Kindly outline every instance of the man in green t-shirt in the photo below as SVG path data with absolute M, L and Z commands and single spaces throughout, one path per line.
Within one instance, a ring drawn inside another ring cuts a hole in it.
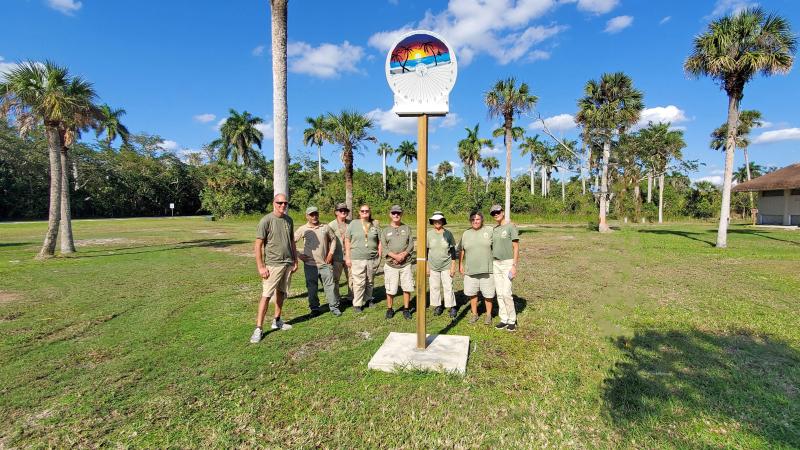
M 469 215 L 471 227 L 463 233 L 459 246 L 460 252 L 460 272 L 464 277 L 464 293 L 470 300 L 472 315 L 469 322 L 474 324 L 478 319 L 478 293 L 483 294 L 486 313 L 484 321 L 485 325 L 491 325 L 492 317 L 492 300 L 495 295 L 495 287 L 493 278 L 492 257 L 492 228 L 483 225 L 483 214 L 477 210 Z
M 440 211 L 435 211 L 429 222 L 434 228 L 427 232 L 427 273 L 430 283 L 430 302 L 434 309 L 433 315 L 437 316 L 442 314 L 445 307 L 449 308 L 449 314 L 452 319 L 457 315 L 457 309 L 452 287 L 452 278 L 456 269 L 455 249 L 456 245 L 453 234 L 443 226 L 448 222 Z M 444 297 L 444 308 L 442 304 L 442 297 Z
M 356 313 L 360 313 L 365 305 L 372 297 L 375 269 L 374 260 L 378 258 L 381 253 L 380 230 L 371 215 L 371 209 L 369 205 L 365 204 L 359 208 L 359 220 L 354 220 L 348 225 L 345 238 L 345 263 L 351 270 L 351 275 L 353 279 L 353 309 Z
M 335 210 L 335 219 L 327 225 L 335 232 L 337 241 L 332 264 L 333 268 L 334 288 L 334 292 L 338 301 L 341 302 L 339 282 L 343 271 L 347 281 L 348 293 L 347 298 L 349 302 L 352 302 L 353 296 L 353 283 L 349 268 L 345 265 L 344 258 L 344 244 L 347 227 L 351 222 L 347 217 L 350 211 L 345 203 L 337 203 Z
M 320 223 L 318 208 L 310 205 L 306 210 L 307 223 L 298 228 L 295 233 L 295 242 L 304 239 L 303 252 L 297 256 L 304 262 L 304 272 L 308 296 L 309 305 L 312 315 L 316 316 L 321 313 L 318 296 L 318 280 L 322 281 L 323 287 L 329 306 L 330 312 L 335 316 L 340 316 L 339 304 L 334 291 L 333 269 L 331 264 L 336 247 L 336 236 L 333 230 L 326 225 Z
M 275 297 L 275 310 L 271 328 L 275 330 L 290 330 L 292 326 L 284 322 L 280 317 L 284 300 L 288 293 L 291 276 L 298 268 L 297 255 L 294 238 L 292 219 L 286 214 L 289 203 L 286 194 L 278 194 L 274 196 L 273 207 L 273 212 L 266 215 L 261 219 L 257 227 L 257 234 L 254 248 L 258 272 L 262 280 L 262 293 L 257 314 L 256 327 L 251 338 L 250 343 L 259 343 L 263 335 L 262 326 L 270 298 Z
M 393 205 L 390 210 L 390 224 L 382 229 L 380 239 L 383 251 L 383 255 L 386 259 L 384 266 L 384 276 L 387 304 L 386 318 L 390 319 L 394 316 L 393 299 L 400 287 L 403 292 L 403 314 L 405 319 L 411 319 L 412 317 L 409 307 L 411 294 L 415 289 L 412 271 L 412 254 L 414 243 L 410 227 L 401 221 L 403 210 L 399 205 Z
M 508 331 L 516 331 L 516 314 L 512 291 L 512 281 L 517 272 L 517 264 L 519 257 L 519 234 L 516 226 L 512 223 L 503 223 L 505 219 L 503 207 L 497 204 L 490 207 L 490 216 L 497 222 L 493 230 L 492 244 L 493 266 L 493 276 L 495 284 L 498 302 L 500 323 L 496 325 L 496 329 L 504 329 Z

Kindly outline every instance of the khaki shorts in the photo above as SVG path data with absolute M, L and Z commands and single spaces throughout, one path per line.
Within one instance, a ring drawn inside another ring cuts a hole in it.
M 292 265 L 282 265 L 280 266 L 266 266 L 269 272 L 269 277 L 266 279 L 262 279 L 262 297 L 272 298 L 276 291 L 282 292 L 286 297 L 288 294 L 292 270 Z
M 401 287 L 403 292 L 412 292 L 415 290 L 413 274 L 412 273 L 412 265 L 410 264 L 402 268 L 391 268 L 388 264 L 384 264 L 384 281 L 386 294 L 391 295 L 396 295 L 398 292 L 398 287 Z
M 471 297 L 476 296 L 480 290 L 480 292 L 484 298 L 495 298 L 495 286 L 493 276 L 493 274 L 487 273 L 488 274 L 464 275 L 463 287 L 464 295 Z

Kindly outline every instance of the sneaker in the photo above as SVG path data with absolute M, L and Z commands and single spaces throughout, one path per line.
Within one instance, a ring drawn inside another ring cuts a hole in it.
M 510 332 L 515 332 L 516 330 L 516 325 L 514 324 L 508 324 L 505 329 Z
M 458 311 L 456 307 L 451 307 L 449 311 L 449 316 L 450 318 L 454 318 L 458 315 L 457 314 Z
M 505 328 L 510 325 L 503 322 L 501 322 L 496 325 L 495 324 L 495 328 L 499 330 L 500 329 L 505 329 Z
M 330 307 L 330 312 L 335 316 L 341 316 L 342 312 L 337 308 L 336 307 L 332 307 L 331 309 Z
M 354 306 L 353 309 L 355 313 L 361 313 L 363 309 L 359 306 Z
M 257 327 L 254 331 L 250 339 L 250 343 L 259 343 L 262 338 L 262 329 Z
M 487 326 L 492 324 L 492 316 L 491 316 L 487 314 L 484 320 L 484 324 L 487 325 Z
M 312 317 L 317 317 L 321 315 L 322 313 L 322 311 L 318 308 L 314 308 L 316 309 L 311 309 L 311 313 Z
M 395 313 L 395 311 L 391 308 L 387 308 L 385 316 L 386 319 L 391 319 L 394 317 Z
M 444 307 L 440 305 L 434 309 L 433 314 L 434 316 L 438 316 L 442 314 L 444 310 Z
M 469 323 L 473 324 L 477 322 L 479 320 L 479 316 L 476 314 L 472 314 L 469 320 Z
M 293 328 L 292 325 L 285 323 L 282 319 L 278 318 L 277 318 L 273 320 L 271 327 L 274 330 L 279 330 L 284 331 L 289 330 Z
M 408 309 L 403 309 L 403 315 L 406 320 L 410 320 L 412 317 L 411 311 Z

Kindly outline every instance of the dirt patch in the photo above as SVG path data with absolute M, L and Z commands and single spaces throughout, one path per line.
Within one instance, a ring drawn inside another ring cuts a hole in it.
M 137 241 L 125 238 L 100 238 L 98 239 L 94 239 L 76 240 L 75 243 L 76 247 L 80 247 L 100 245 L 121 245 L 134 244 L 139 242 Z
M 14 302 L 19 300 L 23 297 L 20 294 L 9 292 L 4 291 L 0 291 L 0 304 L 2 304 Z
M 228 253 L 236 256 L 245 257 L 253 257 L 253 251 L 247 251 L 243 248 L 227 247 L 219 247 L 211 246 L 207 247 L 212 251 Z
M 340 340 L 336 337 L 332 337 L 328 339 L 318 340 L 305 343 L 300 346 L 293 349 L 288 352 L 287 355 L 290 360 L 295 361 L 303 359 L 312 356 L 317 353 L 326 349 L 329 349 Z

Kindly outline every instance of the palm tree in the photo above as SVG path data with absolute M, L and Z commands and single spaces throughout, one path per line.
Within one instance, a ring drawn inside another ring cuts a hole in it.
M 437 178 L 444 178 L 453 171 L 453 165 L 448 161 L 442 161 L 437 165 L 436 174 Z
M 303 131 L 303 141 L 305 146 L 316 145 L 318 152 L 318 176 L 320 184 L 322 184 L 322 167 L 321 148 L 325 140 L 324 115 L 321 115 L 316 118 L 306 117 L 305 121 L 310 126 Z
M 120 118 L 126 114 L 125 109 L 112 109 L 108 104 L 102 104 L 98 110 L 99 114 L 98 125 L 96 132 L 96 137 L 99 138 L 101 134 L 105 133 L 106 137 L 105 139 L 106 147 L 110 148 L 113 141 L 119 136 L 122 140 L 123 144 L 127 144 L 130 134 L 128 129 L 121 123 Z
M 198 152 L 189 152 L 186 156 L 186 163 L 191 166 L 198 167 L 202 165 L 202 157 L 203 159 L 202 153 Z
M 489 185 L 491 180 L 492 172 L 499 167 L 499 162 L 497 158 L 493 157 L 482 158 L 481 165 L 487 172 L 486 187 L 485 191 L 488 193 Z
M 556 145 L 553 149 L 554 166 L 555 170 L 559 172 L 559 176 L 560 180 L 562 197 L 562 203 L 565 203 L 565 190 L 567 172 L 572 170 L 578 163 L 575 149 L 577 146 L 577 141 L 570 140 L 568 141 L 564 141 L 566 148 L 561 145 Z
M 325 119 L 326 138 L 329 142 L 340 145 L 342 149 L 342 160 L 344 167 L 346 196 L 345 201 L 349 210 L 353 212 L 353 151 L 362 147 L 365 141 L 377 142 L 376 138 L 368 133 L 373 127 L 373 121 L 358 112 L 345 110 L 338 114 L 328 113 Z
M 642 93 L 633 87 L 632 79 L 621 72 L 603 74 L 599 82 L 594 80 L 588 81 L 584 88 L 584 97 L 578 101 L 579 110 L 576 116 L 576 121 L 592 131 L 592 136 L 597 136 L 602 140 L 603 149 L 601 167 L 601 183 L 599 195 L 600 204 L 599 219 L 599 232 L 610 232 L 606 219 L 607 206 L 609 199 L 608 166 L 611 155 L 612 141 L 615 136 L 619 137 L 631 126 L 638 121 L 643 108 Z
M 477 164 L 481 159 L 481 151 L 484 146 L 492 146 L 492 141 L 488 139 L 479 137 L 479 123 L 473 129 L 465 128 L 467 132 L 467 137 L 459 141 L 458 146 L 458 150 L 459 156 L 464 165 L 467 181 L 467 191 L 471 194 L 471 183 L 477 172 Z
M 739 106 L 742 99 L 745 85 L 760 71 L 765 76 L 788 73 L 793 65 L 797 39 L 792 32 L 788 21 L 782 17 L 774 15 L 767 15 L 761 8 L 748 8 L 730 16 L 720 18 L 709 24 L 708 30 L 695 38 L 692 52 L 684 64 L 685 71 L 692 76 L 697 77 L 705 75 L 719 81 L 726 92 L 728 99 L 726 154 L 720 219 L 716 244 L 718 248 L 727 248 L 727 231 L 730 214 L 730 203 L 735 143 L 739 121 Z
M 411 169 L 411 164 L 417 157 L 417 153 L 416 144 L 406 140 L 404 140 L 399 146 L 396 151 L 397 153 L 397 162 L 403 161 L 405 165 L 408 178 L 408 190 L 413 190 L 413 177 Z
M 749 165 L 743 165 L 736 170 L 733 174 L 733 179 L 738 183 L 742 183 L 750 180 L 752 176 L 755 178 L 759 177 L 764 174 L 765 169 L 764 167 L 753 162 L 749 162 Z
M 557 163 L 556 154 L 556 149 L 552 146 L 543 143 L 542 145 L 535 148 L 535 155 L 533 155 L 536 164 L 540 167 L 541 175 L 541 196 L 545 197 L 549 196 L 550 176 Z
M 671 123 L 659 123 L 657 124 L 649 123 L 648 127 L 642 129 L 639 133 L 639 140 L 643 146 L 650 173 L 657 177 L 659 193 L 658 197 L 658 223 L 663 223 L 663 193 L 665 182 L 665 176 L 670 166 L 671 161 L 682 159 L 682 150 L 686 145 L 683 136 L 683 132 L 679 130 L 670 130 Z
M 384 195 L 388 194 L 387 193 L 387 175 L 386 156 L 394 153 L 394 148 L 387 143 L 381 143 L 378 147 L 377 151 L 382 158 L 382 176 Z
M 0 117 L 14 117 L 15 124 L 23 135 L 29 133 L 41 122 L 44 126 L 48 144 L 50 175 L 50 193 L 48 227 L 42 247 L 38 254 L 38 259 L 54 256 L 60 223 L 62 194 L 62 158 L 66 130 L 72 130 L 81 114 L 89 110 L 96 95 L 91 84 L 78 77 L 71 77 L 67 68 L 48 61 L 43 64 L 29 61 L 21 63 L 6 73 L 4 81 L 0 81 Z
M 287 20 L 288 10 L 287 6 L 288 0 L 270 0 L 271 14 L 272 62 L 273 96 L 274 146 L 274 159 L 273 192 L 288 194 L 288 164 L 289 160 L 288 149 L 288 117 L 287 94 Z
M 742 110 L 739 115 L 739 121 L 735 141 L 735 148 L 742 148 L 745 162 L 743 167 L 748 171 L 750 166 L 749 160 L 748 149 L 750 144 L 749 135 L 752 129 L 763 124 L 760 111 L 754 110 Z M 710 144 L 711 148 L 715 150 L 720 150 L 724 148 L 726 143 L 728 131 L 727 123 L 726 122 L 712 132 L 712 140 Z M 749 196 L 750 209 L 754 209 L 754 203 L 753 192 L 748 192 Z M 748 181 L 752 178 L 748 172 L 746 180 Z
M 526 137 L 522 144 L 520 144 L 521 154 L 523 157 L 530 154 L 530 164 L 529 168 L 530 174 L 530 193 L 535 195 L 535 181 L 534 170 L 536 163 L 537 155 L 541 153 L 544 146 L 544 142 L 539 140 L 540 136 L 537 134 L 532 137 Z
M 229 110 L 230 115 L 226 120 L 220 129 L 221 137 L 211 142 L 211 146 L 218 150 L 220 158 L 225 160 L 232 158 L 235 163 L 238 163 L 240 159 L 245 166 L 250 166 L 252 161 L 258 156 L 253 147 L 254 144 L 261 150 L 263 137 L 263 133 L 257 129 L 257 125 L 263 123 L 261 118 L 252 116 L 246 111 L 239 113 L 233 109 Z
M 498 81 L 493 88 L 485 96 L 484 101 L 491 117 L 502 117 L 504 121 L 503 126 L 505 130 L 506 161 L 505 204 L 506 221 L 511 222 L 511 148 L 513 136 L 513 121 L 515 116 L 532 110 L 538 98 L 529 92 L 529 86 L 525 83 L 521 83 L 517 89 L 515 78 L 511 77 L 505 80 Z

